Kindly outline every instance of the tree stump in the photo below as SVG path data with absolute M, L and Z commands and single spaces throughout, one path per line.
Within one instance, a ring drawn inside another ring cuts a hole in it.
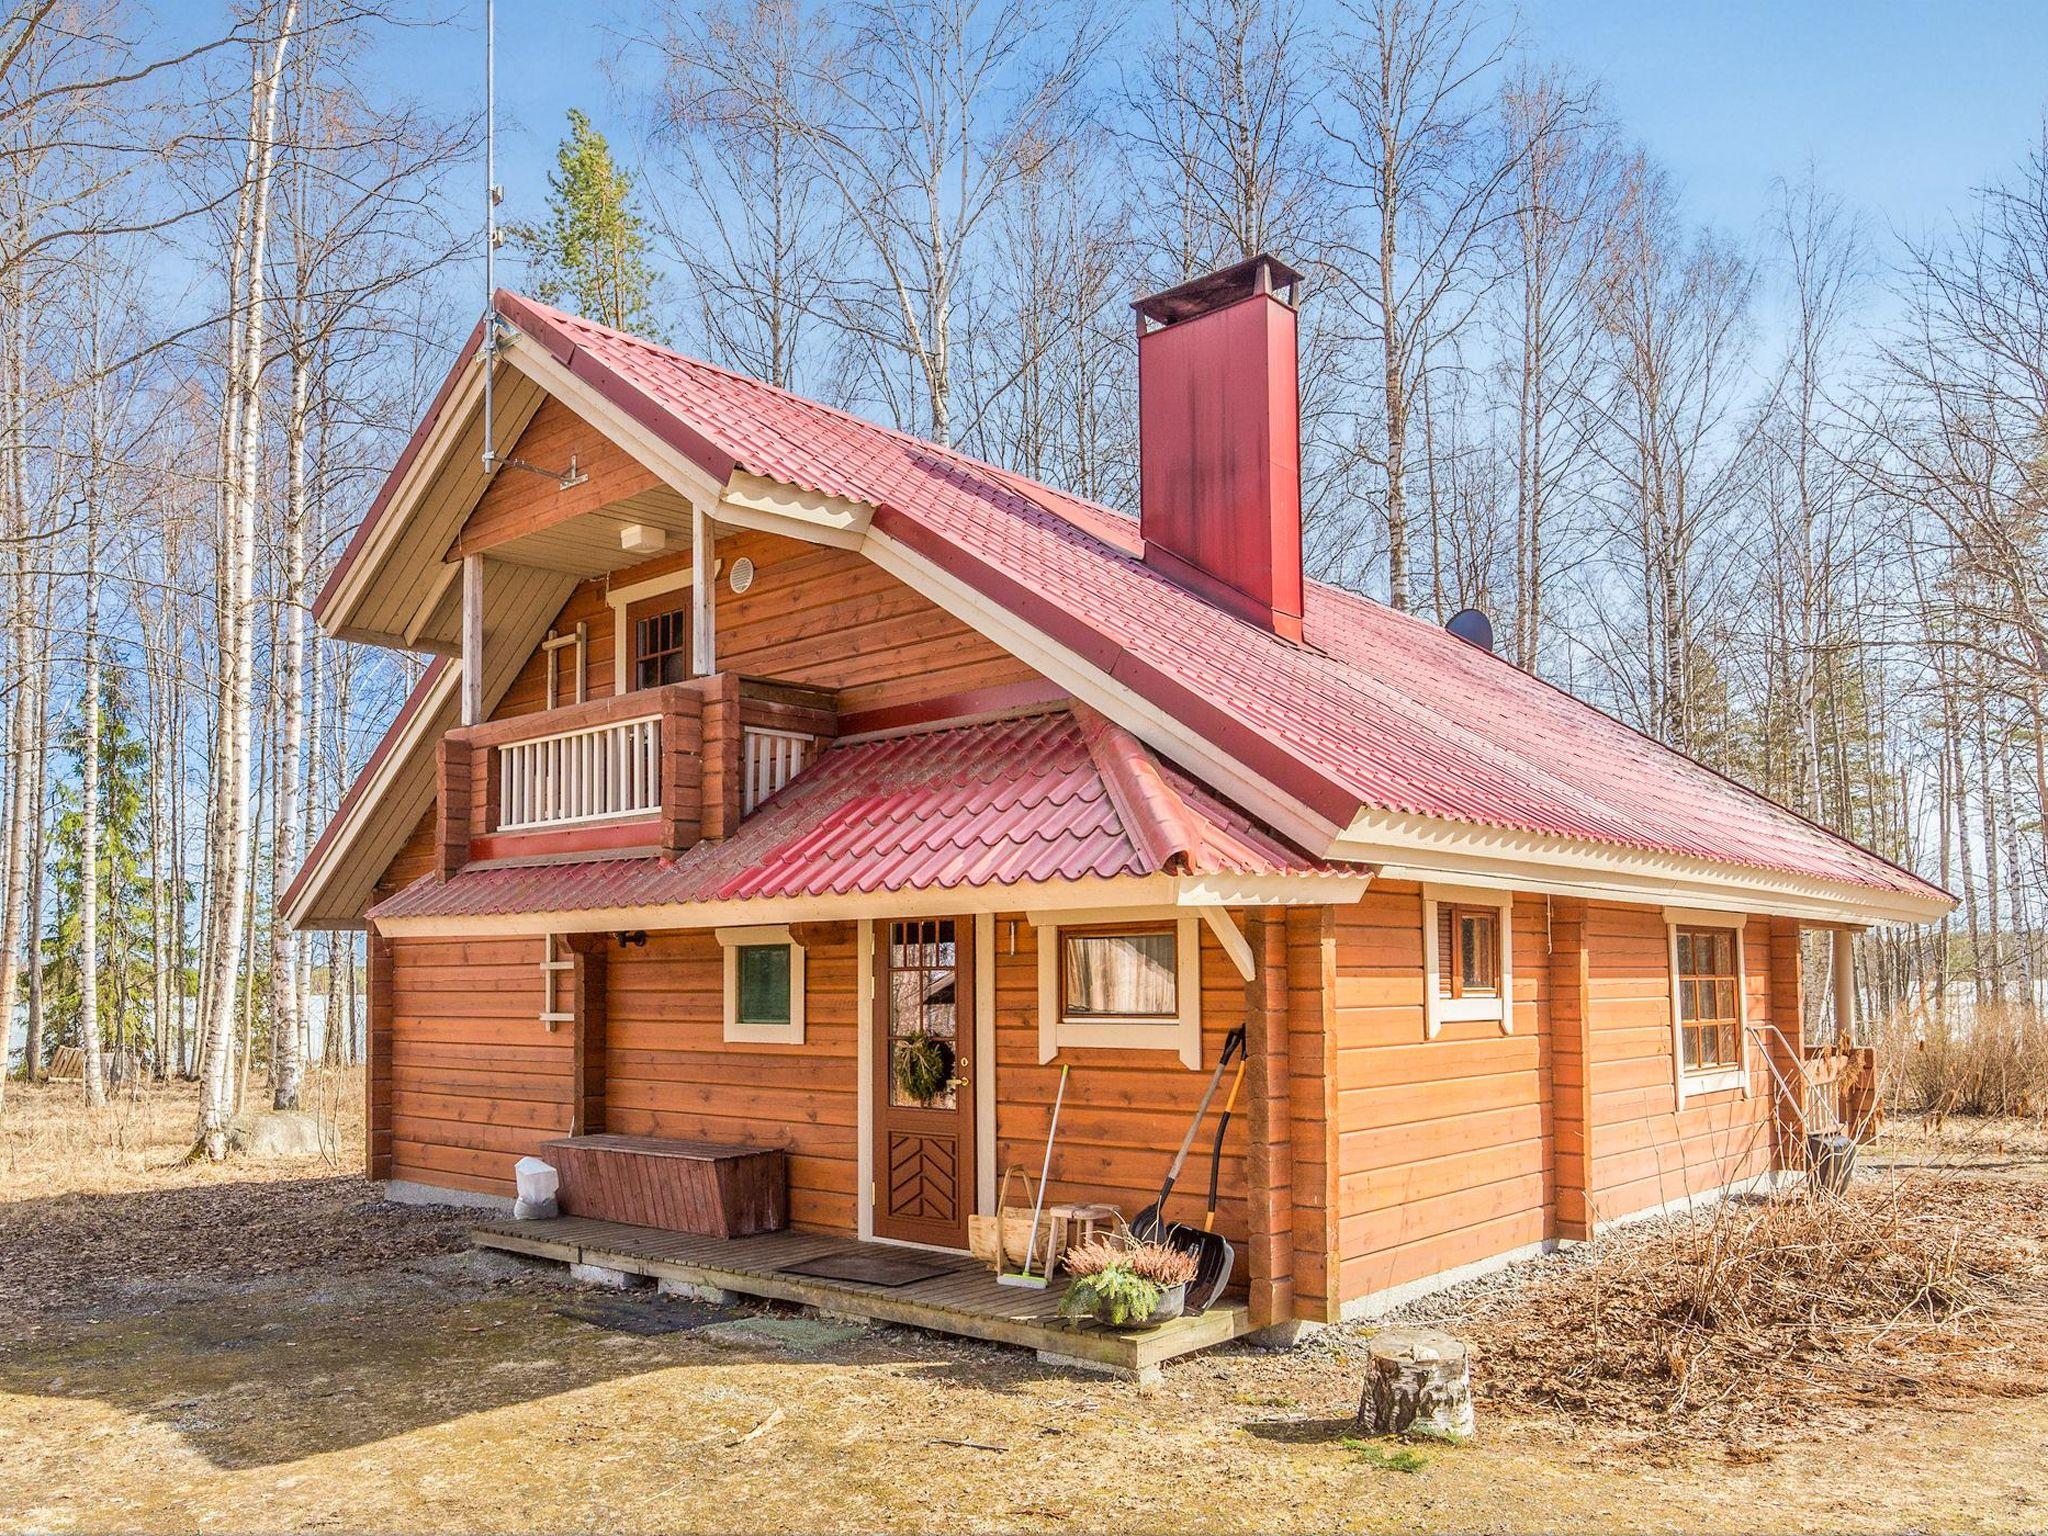
M 1376 1434 L 1420 1433 L 1462 1440 L 1473 1436 L 1475 1425 L 1470 1389 L 1468 1348 L 1462 1341 L 1435 1329 L 1392 1328 L 1375 1335 L 1368 1343 L 1368 1366 L 1355 1423 L 1360 1432 Z

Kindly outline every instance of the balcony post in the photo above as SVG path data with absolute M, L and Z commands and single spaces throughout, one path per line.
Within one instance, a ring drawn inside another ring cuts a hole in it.
M 711 518 L 702 507 L 692 507 L 692 618 L 691 653 L 696 676 L 713 676 L 717 671 L 715 610 L 716 606 L 715 531 Z
M 476 554 L 462 556 L 461 587 L 461 725 L 470 726 L 483 723 L 483 556 Z

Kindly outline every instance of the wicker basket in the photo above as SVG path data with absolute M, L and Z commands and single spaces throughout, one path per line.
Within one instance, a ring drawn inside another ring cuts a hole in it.
M 1066 1223 L 1051 1206 L 1037 1213 L 1037 1194 L 1031 1175 L 1021 1165 L 1011 1165 L 1003 1173 L 995 1215 L 974 1215 L 969 1218 L 969 1248 L 974 1257 L 997 1271 L 1043 1270 L 1045 1253 L 1057 1257 L 1067 1251 Z M 1013 1179 L 1021 1183 L 1025 1203 L 1013 1206 L 1010 1202 Z M 1038 1241 L 1033 1245 L 1033 1215 L 1037 1215 Z

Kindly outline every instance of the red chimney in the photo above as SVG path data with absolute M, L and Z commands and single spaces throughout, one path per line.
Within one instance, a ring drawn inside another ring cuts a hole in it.
M 1296 290 L 1302 275 L 1270 256 L 1258 256 L 1138 301 L 1141 522 L 1145 562 L 1203 597 L 1285 638 L 1301 639 L 1303 602 Z

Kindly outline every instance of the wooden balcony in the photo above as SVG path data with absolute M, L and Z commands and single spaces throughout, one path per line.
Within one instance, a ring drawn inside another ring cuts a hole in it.
M 807 765 L 837 730 L 830 694 L 744 679 L 728 673 L 451 730 L 440 745 L 438 808 L 440 867 L 444 876 L 474 862 L 632 849 L 673 857 L 702 840 L 720 840 Z

